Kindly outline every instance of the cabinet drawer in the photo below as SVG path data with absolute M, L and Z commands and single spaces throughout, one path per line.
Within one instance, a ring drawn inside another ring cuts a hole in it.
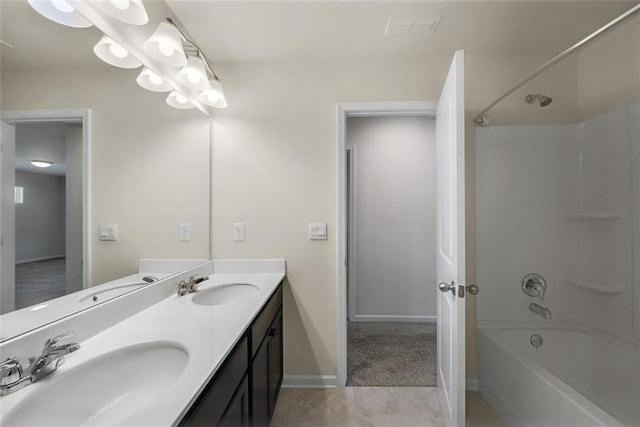
M 283 286 L 281 282 L 278 287 L 267 303 L 255 319 L 250 329 L 251 333 L 251 358 L 252 360 L 261 344 L 268 332 L 275 317 L 282 306 L 283 296 Z
M 246 334 L 233 350 L 215 376 L 209 383 L 185 416 L 178 425 L 182 426 L 213 426 L 218 425 L 233 396 L 246 373 L 248 368 L 248 340 Z

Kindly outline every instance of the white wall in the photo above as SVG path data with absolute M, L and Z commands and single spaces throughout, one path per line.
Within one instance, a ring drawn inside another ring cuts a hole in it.
M 53 175 L 16 171 L 15 180 L 15 185 L 24 187 L 24 205 L 15 205 L 16 253 L 16 263 L 61 256 L 65 256 L 65 177 Z M 19 126 L 16 133 L 19 134 Z
M 304 375 L 336 375 L 336 297 L 337 293 L 335 228 L 337 188 L 336 179 L 336 103 L 351 101 L 438 100 L 452 56 L 433 56 L 411 60 L 310 62 L 300 63 L 254 63 L 220 64 L 216 68 L 224 78 L 229 107 L 214 116 L 213 190 L 212 227 L 214 257 L 218 258 L 283 257 L 287 259 L 287 285 L 285 292 L 285 373 Z M 473 144 L 472 114 L 484 107 L 492 99 L 548 59 L 548 55 L 466 55 L 465 99 L 467 110 L 467 202 L 467 281 L 475 280 L 475 244 Z M 467 299 L 467 374 L 470 379 L 476 377 L 475 334 L 475 299 Z M 328 222 L 329 236 L 325 242 L 307 240 L 308 224 L 315 221 Z M 246 222 L 248 239 L 244 242 L 232 242 L 232 226 L 233 222 Z M 565 81 L 553 81 L 548 83 L 551 89 L 565 87 Z
M 83 131 L 81 126 L 72 125 L 67 127 L 66 138 L 66 237 L 66 264 L 65 268 L 66 278 L 66 292 L 70 293 L 83 289 L 83 197 L 82 187 L 83 177 Z
M 139 70 L 126 70 L 113 67 L 1 69 L 2 109 L 92 108 L 91 190 L 92 194 L 92 270 L 91 285 L 136 273 L 138 258 L 205 258 L 209 257 L 210 155 L 210 120 L 197 110 L 177 110 L 166 105 L 165 94 L 152 93 L 138 86 L 135 79 Z M 103 242 L 97 239 L 99 223 L 118 223 L 119 241 Z M 192 223 L 192 242 L 179 242 L 179 223 Z
M 347 145 L 355 145 L 355 181 L 356 243 L 357 251 L 355 259 L 357 282 L 352 284 L 355 288 L 355 317 L 351 320 L 386 320 L 435 321 L 437 308 L 435 294 L 435 272 L 435 129 L 433 117 L 352 117 L 347 119 Z

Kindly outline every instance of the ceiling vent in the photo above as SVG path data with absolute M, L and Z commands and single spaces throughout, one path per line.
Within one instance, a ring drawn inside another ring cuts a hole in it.
M 405 18 L 389 17 L 385 31 L 385 35 L 418 33 L 433 33 L 443 16 L 438 16 L 434 18 Z

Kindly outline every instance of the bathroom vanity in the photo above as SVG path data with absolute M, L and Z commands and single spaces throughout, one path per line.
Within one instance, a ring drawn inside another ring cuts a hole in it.
M 218 425 L 241 426 L 267 426 L 271 420 L 283 378 L 282 302 L 282 283 L 280 283 L 274 293 L 236 345 L 221 367 L 196 400 L 180 423 L 179 426 L 203 426 Z
M 168 277 L 114 299 L 0 344 L 0 357 L 4 360 L 11 356 L 18 358 L 25 368 L 29 357 L 39 355 L 46 340 L 72 330 L 73 336 L 62 338 L 60 344 L 79 344 L 79 349 L 66 356 L 66 362 L 50 374 L 15 392 L 1 396 L 2 426 L 25 425 L 190 425 L 267 426 L 271 419 L 283 378 L 282 301 L 285 260 L 215 260 Z M 199 284 L 196 291 L 179 296 L 175 286 L 193 276 L 209 278 Z

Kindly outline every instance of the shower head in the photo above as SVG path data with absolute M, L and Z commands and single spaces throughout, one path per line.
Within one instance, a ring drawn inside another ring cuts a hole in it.
M 549 105 L 553 100 L 552 98 L 544 95 L 538 94 L 530 94 L 525 97 L 525 101 L 529 104 L 535 103 L 536 99 L 541 107 L 545 107 Z

